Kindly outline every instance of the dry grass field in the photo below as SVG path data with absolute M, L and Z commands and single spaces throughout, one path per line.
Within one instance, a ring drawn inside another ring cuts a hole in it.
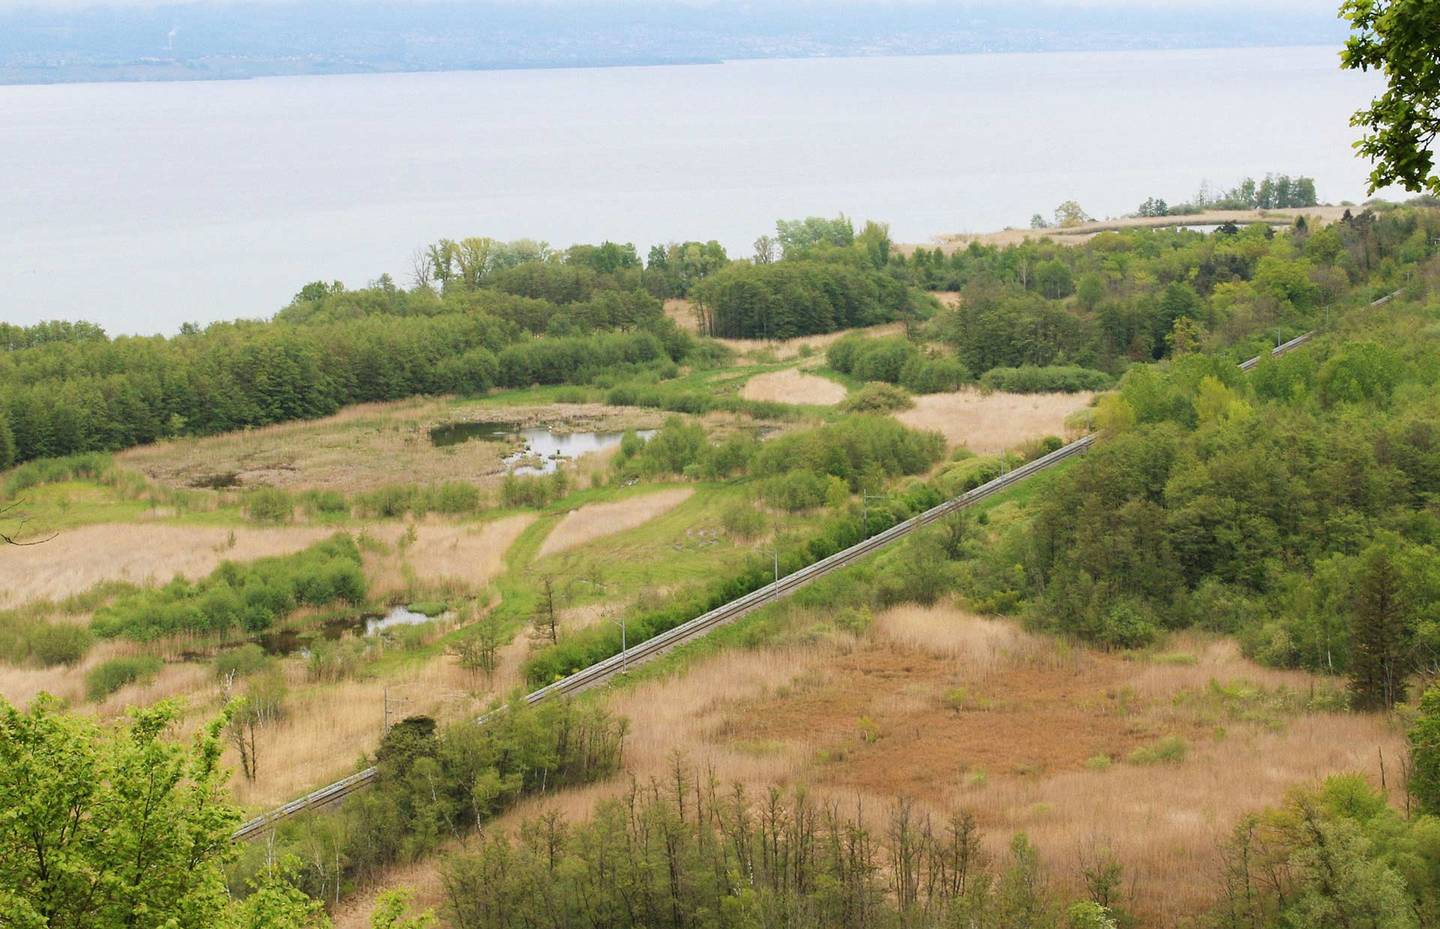
M 978 454 L 993 454 L 1016 447 L 1027 441 L 1048 435 L 1067 436 L 1070 432 L 1066 425 L 1066 418 L 1088 406 L 1093 396 L 1091 392 L 1034 394 L 988 393 L 968 389 L 955 392 L 916 396 L 914 408 L 894 414 L 901 422 L 914 428 L 941 432 L 950 448 L 964 447 Z
M 539 549 L 538 558 L 579 547 L 600 538 L 635 528 L 675 508 L 693 495 L 694 488 L 681 487 L 667 489 L 610 502 L 589 504 L 567 513 L 549 533 Z
M 389 593 L 406 589 L 413 581 L 476 590 L 495 579 L 505 570 L 504 554 L 517 538 L 537 517 L 532 513 L 524 513 L 481 523 L 454 523 L 431 517 L 413 526 L 413 539 L 400 545 L 407 528 L 397 524 L 367 526 L 362 530 L 386 543 L 390 551 L 364 554 L 365 568 L 373 598 L 383 598 Z
M 502 457 L 514 450 L 502 442 L 469 441 L 441 448 L 432 446 L 428 430 L 437 425 L 465 421 L 512 422 L 525 426 L 545 424 L 572 431 L 611 431 L 658 427 L 665 417 L 652 411 L 595 404 L 553 404 L 534 406 L 497 407 L 432 398 L 360 405 L 316 421 L 287 423 L 201 439 L 182 439 L 139 447 L 120 454 L 118 459 L 162 483 L 177 486 L 197 486 L 220 480 L 239 486 L 268 485 L 297 489 L 334 489 L 352 493 L 395 483 L 427 484 L 457 479 L 479 484 L 496 483 L 503 475 Z
M 105 580 L 122 580 L 138 584 L 165 583 L 177 575 L 193 579 L 209 574 L 222 560 L 241 561 L 296 552 L 332 534 L 335 530 L 315 527 L 270 528 L 183 526 L 147 523 L 93 524 L 65 530 L 43 545 L 16 548 L 6 555 L 0 580 L 0 609 L 39 599 L 58 599 L 84 591 Z
M 977 617 L 955 606 L 909 606 L 878 614 L 868 634 L 718 653 L 675 675 L 622 690 L 609 697 L 610 707 L 632 723 L 625 750 L 626 777 L 525 802 L 489 828 L 514 829 L 522 819 L 554 808 L 573 820 L 587 817 L 600 800 L 623 793 L 630 779 L 664 778 L 677 751 L 691 767 L 757 789 L 774 784 L 806 785 L 815 797 L 861 804 L 878 828 L 895 800 L 906 797 L 924 810 L 969 809 L 980 821 L 997 856 L 1014 832 L 1027 831 L 1056 878 L 1070 880 L 1081 856 L 1106 846 L 1126 868 L 1127 881 L 1145 902 L 1145 926 L 1168 927 L 1197 912 L 1213 897 L 1218 845 L 1243 814 L 1279 802 L 1288 788 L 1341 771 L 1359 771 L 1378 783 L 1380 756 L 1398 765 L 1403 739 L 1381 716 L 1305 710 L 1307 698 L 1337 685 L 1304 674 L 1266 669 L 1244 659 L 1230 640 L 1179 635 L 1154 657 L 1124 658 L 1025 633 L 1013 622 Z M 417 888 L 421 904 L 436 905 L 443 897 L 434 862 L 398 870 L 393 882 Z M 367 896 L 341 911 L 337 925 L 361 927 L 370 907 Z M 1146 758 L 1145 753 L 1166 738 L 1179 739 L 1179 757 Z
M 895 335 L 903 332 L 903 323 L 889 323 L 866 328 L 845 330 L 784 340 L 744 339 L 720 339 L 716 340 L 743 356 L 758 352 L 768 352 L 781 361 L 797 357 L 805 346 L 813 351 L 820 352 L 837 340 L 855 332 L 871 336 Z M 687 332 L 699 333 L 699 326 L 692 304 L 686 299 L 669 299 L 664 306 L 666 315 Z
M 740 393 L 741 397 L 748 400 L 831 406 L 839 404 L 845 399 L 847 392 L 844 386 L 829 379 L 790 368 L 758 375 L 747 380 Z
M 1147 217 L 1129 217 L 1096 221 L 1066 228 L 1032 229 L 1008 228 L 997 232 L 979 233 L 958 233 L 939 236 L 927 248 L 938 246 L 947 254 L 967 247 L 971 242 L 1000 247 L 1019 244 L 1029 239 L 1045 239 L 1063 244 L 1074 245 L 1086 242 L 1101 232 L 1137 228 L 1158 228 L 1180 226 L 1213 225 L 1229 222 L 1244 224 L 1263 222 L 1273 225 L 1290 225 L 1299 216 L 1305 216 L 1308 221 L 1324 224 L 1338 220 L 1347 208 L 1338 206 L 1317 206 L 1305 208 L 1260 210 L 1215 210 L 1183 216 Z M 913 252 L 915 244 L 896 245 L 897 250 L 905 254 Z

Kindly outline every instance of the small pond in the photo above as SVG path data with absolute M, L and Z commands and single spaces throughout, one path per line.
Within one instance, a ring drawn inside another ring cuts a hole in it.
M 303 630 L 285 629 L 265 633 L 254 639 L 268 654 L 280 656 L 307 655 L 311 643 L 317 640 L 335 641 L 350 636 L 374 636 L 385 630 L 401 626 L 418 625 L 442 617 L 431 617 L 398 604 L 382 614 L 367 614 L 329 620 L 318 626 Z
M 557 432 L 546 426 L 523 427 L 513 422 L 457 422 L 434 427 L 430 431 L 432 446 L 444 447 L 474 440 L 503 442 L 523 446 L 503 459 L 509 473 L 524 475 L 548 474 L 554 472 L 562 460 L 573 460 L 584 455 L 619 445 L 624 435 L 622 431 L 603 432 L 587 431 Z M 638 430 L 637 434 L 643 438 L 653 436 L 657 430 Z

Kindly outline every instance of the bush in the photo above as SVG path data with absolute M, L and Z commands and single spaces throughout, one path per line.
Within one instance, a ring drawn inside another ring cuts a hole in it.
M 872 382 L 851 393 L 841 405 L 841 409 L 846 412 L 863 413 L 885 413 L 912 408 L 915 402 L 908 393 L 899 387 L 881 382 Z
M 1163 738 L 1147 746 L 1138 747 L 1126 758 L 1131 764 L 1142 765 L 1167 764 L 1177 764 L 1183 761 L 1188 753 L 1188 747 L 1185 741 L 1177 736 L 1172 735 Z
M 32 657 L 44 666 L 73 665 L 82 660 L 94 640 L 91 634 L 85 627 L 68 624 L 53 624 L 41 626 L 31 634 L 30 649 Z
M 214 660 L 214 676 L 222 681 L 232 678 L 246 677 L 263 669 L 271 663 L 271 659 L 259 645 L 248 643 L 239 647 L 221 652 Z
M 762 486 L 761 494 L 769 505 L 792 512 L 796 512 L 815 508 L 824 505 L 827 499 L 827 482 L 820 475 L 808 470 L 795 470 L 766 480 Z
M 367 644 L 360 639 L 352 638 L 338 641 L 323 640 L 315 642 L 311 648 L 306 667 L 307 677 L 312 681 L 328 683 L 334 683 L 357 676 L 367 656 Z
M 917 356 L 912 358 L 902 367 L 900 375 L 900 384 L 907 389 L 917 393 L 933 393 L 957 390 L 971 379 L 969 370 L 959 361 L 953 358 L 943 357 L 936 358 Z
M 723 527 L 730 536 L 742 539 L 751 539 L 761 534 L 764 530 L 766 523 L 765 515 L 747 502 L 738 502 L 724 509 L 721 518 Z
M 507 475 L 502 483 L 500 499 L 503 506 L 509 508 L 527 507 L 541 508 L 565 496 L 569 489 L 569 478 L 565 471 L 559 468 L 546 476 L 525 476 Z
M 344 495 L 337 491 L 329 490 L 317 490 L 306 492 L 302 499 L 302 506 L 308 515 L 349 515 L 350 505 Z
M 278 524 L 289 522 L 293 517 L 295 502 L 291 495 L 282 489 L 271 487 L 261 487 L 247 493 L 244 502 L 245 512 L 252 521 Z
M 6 476 L 3 488 L 3 496 L 12 497 L 22 491 L 39 485 L 85 479 L 101 481 L 114 473 L 113 461 L 110 455 L 97 452 L 90 452 L 55 458 L 48 458 L 30 461 L 17 467 Z
M 775 476 L 794 470 L 806 470 L 818 475 L 829 474 L 846 481 L 855 492 L 865 487 L 874 491 L 885 478 L 922 473 L 943 456 L 945 443 L 939 434 L 908 429 L 888 416 L 857 415 L 818 429 L 781 436 L 764 443 L 757 454 L 753 471 L 760 476 Z
M 114 602 L 96 611 L 91 628 L 102 637 L 124 636 L 138 640 L 149 640 L 168 635 L 223 633 L 240 626 L 250 632 L 260 632 L 299 606 L 321 606 L 338 601 L 357 604 L 366 596 L 366 581 L 360 566 L 360 552 L 354 540 L 343 532 L 292 555 L 263 558 L 244 564 L 224 562 L 205 578 L 194 583 L 178 578 L 163 587 L 140 590 L 119 596 Z
M 1114 383 L 1114 377 L 1104 372 L 1072 365 L 1039 367 L 1032 366 L 992 368 L 981 377 L 981 384 L 988 389 L 1016 393 L 1069 392 L 1108 390 Z
M 143 655 L 114 658 L 102 663 L 89 671 L 85 676 L 87 697 L 92 701 L 99 701 L 130 684 L 149 680 L 155 676 L 163 666 L 163 662 L 157 656 Z

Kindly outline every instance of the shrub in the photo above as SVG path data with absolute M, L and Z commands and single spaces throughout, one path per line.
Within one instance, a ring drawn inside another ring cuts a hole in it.
M 475 512 L 483 507 L 483 497 L 478 487 L 464 482 L 445 482 L 430 488 L 425 504 L 427 510 L 444 514 L 455 515 Z
M 913 407 L 914 401 L 907 392 L 899 387 L 881 382 L 872 382 L 851 393 L 841 405 L 842 411 L 860 413 L 886 413 Z
M 283 489 L 271 487 L 261 487 L 247 493 L 245 497 L 244 506 L 247 515 L 252 521 L 277 524 L 289 522 L 293 517 L 295 503 L 291 495 Z
M 96 611 L 91 628 L 102 637 L 124 636 L 141 641 L 168 635 L 222 633 L 239 626 L 250 632 L 262 631 L 300 605 L 321 606 L 337 601 L 356 603 L 364 599 L 367 590 L 358 547 L 350 535 L 341 533 L 292 555 L 263 558 L 244 564 L 224 562 L 205 578 L 194 583 L 179 578 L 160 588 L 152 588 L 121 595 L 112 603 Z
M 827 481 L 813 471 L 797 469 L 768 479 L 762 485 L 761 493 L 766 502 L 772 506 L 792 512 L 816 508 L 827 503 Z
M 259 645 L 248 643 L 239 647 L 221 652 L 214 660 L 214 673 L 216 678 L 223 681 L 232 677 L 238 678 L 248 676 L 262 670 L 271 663 L 271 659 Z
M 982 376 L 981 383 L 986 389 L 1017 393 L 1068 392 L 1108 390 L 1114 383 L 1114 377 L 1104 372 L 1072 365 L 1039 367 L 1033 366 L 991 368 Z
M 502 483 L 501 492 L 501 504 L 506 507 L 524 507 L 541 508 L 565 496 L 569 488 L 569 478 L 565 471 L 557 468 L 554 472 L 543 476 L 525 476 L 507 475 Z
M 344 495 L 337 491 L 329 490 L 315 490 L 306 492 L 302 499 L 302 505 L 307 514 L 314 515 L 348 515 L 350 508 L 349 504 Z
M 724 509 L 721 516 L 722 525 L 726 532 L 733 537 L 744 539 L 754 538 L 764 531 L 766 523 L 765 515 L 747 502 L 738 502 Z
M 960 361 L 953 358 L 916 356 L 907 361 L 900 374 L 900 384 L 907 389 L 917 393 L 933 393 L 957 390 L 972 378 L 969 371 Z
M 311 647 L 306 669 L 310 681 L 333 683 L 352 678 L 358 675 L 367 655 L 367 644 L 359 639 L 352 638 L 338 641 L 322 640 L 315 642 Z
M 101 663 L 87 673 L 85 678 L 87 696 L 92 701 L 99 701 L 130 684 L 149 680 L 159 672 L 164 663 L 158 657 L 149 655 L 118 657 Z
M 1188 747 L 1185 741 L 1179 737 L 1171 735 L 1163 738 L 1147 746 L 1140 747 L 1131 752 L 1127 759 L 1129 763 L 1138 765 L 1177 764 L 1183 761 L 1188 753 Z
M 30 649 L 32 657 L 44 666 L 71 665 L 78 663 L 88 651 L 94 638 L 85 627 L 69 624 L 50 624 L 41 626 L 31 634 Z

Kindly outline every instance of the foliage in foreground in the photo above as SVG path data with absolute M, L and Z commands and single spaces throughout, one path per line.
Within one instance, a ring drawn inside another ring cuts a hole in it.
M 1390 807 L 1383 796 L 1358 776 L 1335 776 L 1318 788 L 1294 790 L 1282 807 L 1244 818 L 1224 848 L 1220 900 L 1207 921 L 1213 929 L 1284 929 L 1301 926 L 1328 927 L 1363 926 L 1372 929 L 1424 929 L 1440 925 L 1440 818 L 1422 816 L 1406 820 Z
M 434 850 L 442 841 L 467 834 L 521 798 L 590 782 L 614 772 L 619 766 L 626 724 L 603 710 L 562 700 L 531 707 L 517 701 L 490 715 L 484 723 L 462 722 L 438 731 L 433 720 L 418 716 L 394 725 L 386 735 L 374 759 L 380 774 L 374 786 L 350 799 L 338 811 L 313 814 L 285 826 L 275 840 L 283 853 L 294 853 L 306 861 L 297 878 L 301 886 L 320 899 L 334 899 L 354 885 L 374 880 L 387 865 L 412 861 Z M 269 850 L 251 847 L 239 875 L 261 868 Z
M 0 867 L 0 924 L 28 929 L 194 926 L 225 925 L 228 903 L 222 868 L 232 854 L 229 834 L 240 818 L 224 795 L 225 772 L 219 768 L 221 719 L 204 728 L 189 751 L 165 739 L 165 732 L 178 720 L 178 709 L 168 702 L 133 714 L 128 726 L 108 732 L 83 719 L 61 715 L 52 699 L 41 697 L 23 712 L 0 700 Z
M 892 809 L 884 832 L 870 830 L 853 812 L 811 800 L 803 790 L 749 796 L 740 785 L 724 790 L 712 780 L 697 780 L 678 763 L 667 781 L 634 786 L 626 798 L 602 803 L 591 822 L 570 824 L 554 813 L 526 822 L 515 838 L 499 833 L 488 836 L 478 850 L 455 857 L 445 866 L 446 914 L 456 929 L 509 929 L 519 925 L 559 929 L 570 926 L 735 929 L 770 927 L 861 929 L 900 926 L 922 929 L 962 926 L 972 929 L 1101 929 L 1129 923 L 1121 899 L 1122 876 L 1118 867 L 1097 868 L 1086 876 L 1087 898 L 1063 916 L 1060 900 L 1027 837 L 1017 834 L 999 862 L 984 851 L 974 817 L 959 811 L 937 821 L 902 803 Z

